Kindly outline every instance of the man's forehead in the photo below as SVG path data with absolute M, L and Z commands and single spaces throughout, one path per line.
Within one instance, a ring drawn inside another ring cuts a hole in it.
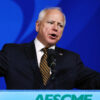
M 50 10 L 46 10 L 46 15 L 52 15 L 52 13 L 58 14 L 63 16 L 63 14 L 60 10 L 56 9 L 48 9 Z
M 63 22 L 64 21 L 64 17 L 62 13 L 62 12 L 59 11 L 57 12 L 53 10 L 49 11 L 48 11 L 45 16 L 44 19 L 48 20 L 55 21 L 59 19 L 60 22 Z
M 45 15 L 44 18 L 45 20 L 45 18 L 50 19 L 59 17 L 57 18 L 61 19 L 64 19 L 64 16 L 61 11 L 57 10 L 48 10 Z

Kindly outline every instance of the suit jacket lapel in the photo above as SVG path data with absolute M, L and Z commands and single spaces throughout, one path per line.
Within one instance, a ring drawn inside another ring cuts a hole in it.
M 26 48 L 25 47 L 27 58 L 28 56 L 29 61 L 32 66 L 33 71 L 36 67 L 38 67 L 37 59 L 36 55 L 35 46 L 33 42 L 32 40 L 32 42 L 28 44 Z
M 34 42 L 33 41 L 27 46 L 26 51 L 26 53 L 30 63 L 33 70 L 33 73 L 35 78 L 34 82 L 35 81 L 34 89 L 39 89 L 41 86 L 42 84 L 43 86 L 42 77 L 38 66 L 36 52 Z

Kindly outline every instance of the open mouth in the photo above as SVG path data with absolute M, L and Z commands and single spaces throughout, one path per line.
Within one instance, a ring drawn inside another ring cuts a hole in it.
M 50 34 L 50 36 L 53 40 L 54 39 L 58 36 L 55 34 Z

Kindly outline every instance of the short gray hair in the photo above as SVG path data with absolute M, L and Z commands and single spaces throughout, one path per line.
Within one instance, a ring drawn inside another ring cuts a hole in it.
M 49 7 L 51 8 L 46 8 L 40 11 L 38 18 L 39 21 L 41 21 L 44 17 L 46 14 L 47 9 L 48 10 L 51 10 L 55 9 L 60 11 L 60 13 L 61 11 L 64 17 L 64 27 L 66 23 L 66 18 L 64 13 L 63 13 L 61 8 L 59 7 Z

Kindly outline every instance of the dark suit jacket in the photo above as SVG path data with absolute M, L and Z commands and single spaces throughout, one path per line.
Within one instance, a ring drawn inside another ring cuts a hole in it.
M 7 87 L 7 89 L 71 89 L 75 88 L 84 89 L 100 89 L 100 74 L 88 68 L 84 67 L 82 62 L 81 61 L 79 56 L 75 53 L 59 48 L 56 47 L 56 53 L 57 51 L 56 59 L 57 63 L 55 69 L 55 74 L 52 78 L 52 74 L 46 86 L 43 85 L 41 74 L 38 67 L 36 54 L 34 44 L 32 41 L 31 43 L 23 44 L 9 44 L 4 46 L 4 47 L 0 53 L 0 76 L 4 76 L 6 81 Z

